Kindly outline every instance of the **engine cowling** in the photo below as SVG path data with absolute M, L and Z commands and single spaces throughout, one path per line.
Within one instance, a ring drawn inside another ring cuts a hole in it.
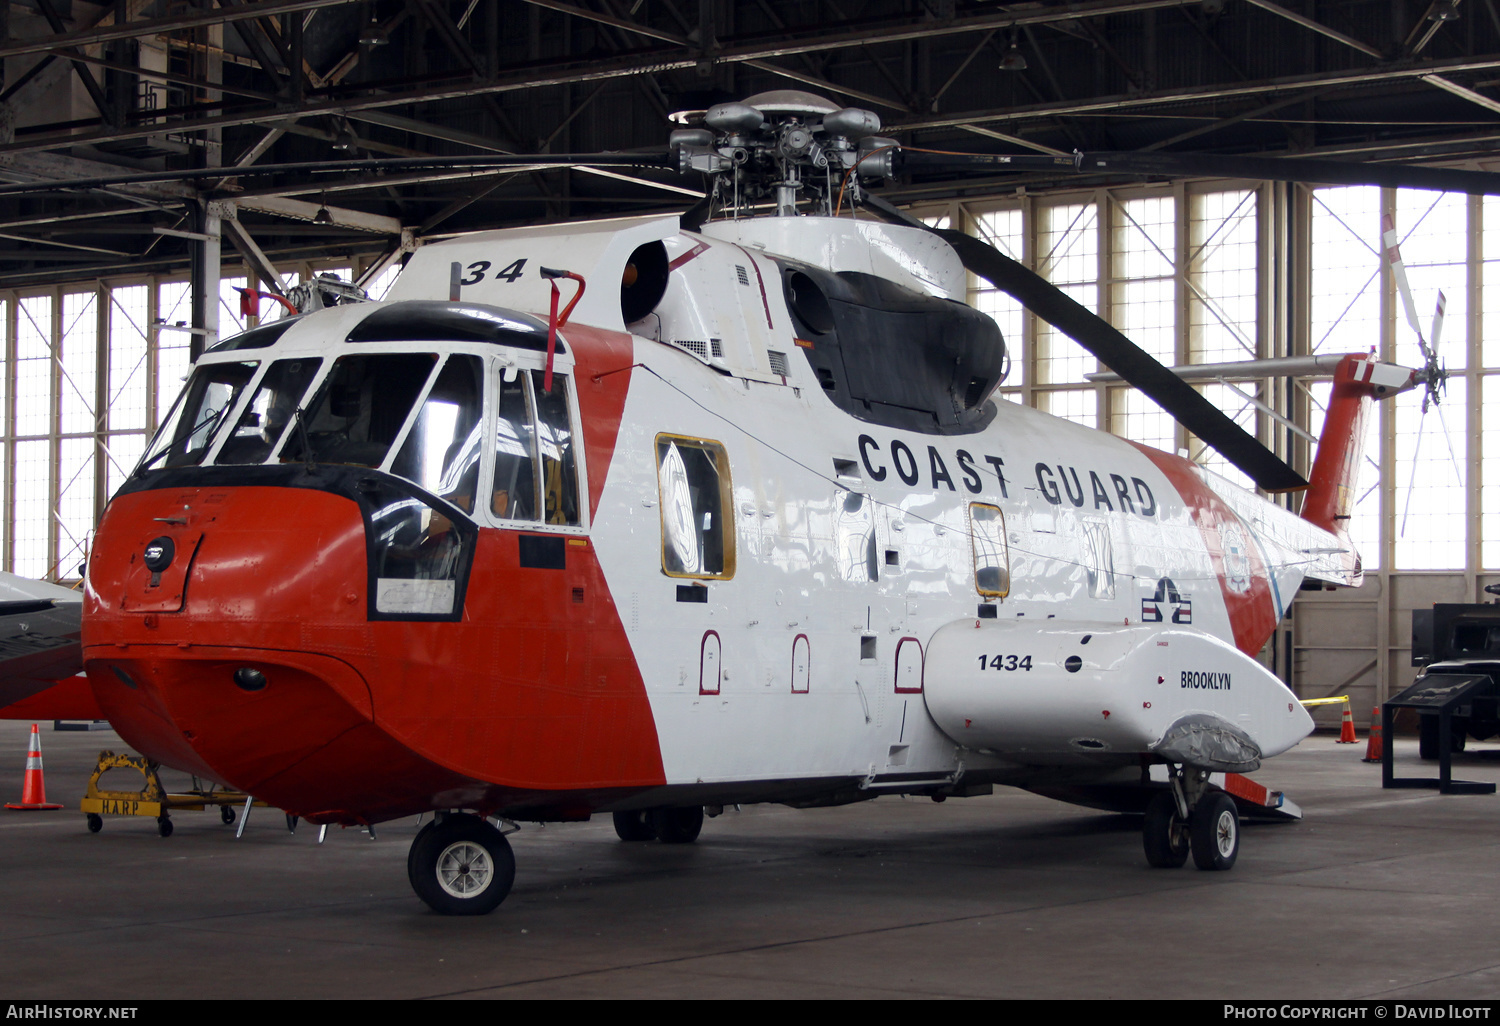
M 1078 624 L 1059 625 L 978 619 L 953 622 L 937 631 L 926 651 L 923 692 L 930 715 L 944 732 L 962 746 L 1041 764 L 1070 760 L 1089 753 L 1148 754 L 1217 771 L 1248 772 L 1266 758 L 1290 748 L 1312 731 L 1312 719 L 1290 690 L 1263 666 L 1222 640 L 1201 632 L 1157 625 Z

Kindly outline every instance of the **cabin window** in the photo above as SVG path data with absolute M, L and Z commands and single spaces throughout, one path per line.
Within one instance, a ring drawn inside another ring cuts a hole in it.
M 438 360 L 436 353 L 390 353 L 341 357 L 304 413 L 302 428 L 290 431 L 280 453 L 283 462 L 303 461 L 378 467 L 383 463 L 416 404 Z
M 1003 513 L 997 506 L 981 503 L 971 503 L 969 507 L 970 531 L 974 564 L 976 589 L 981 596 L 1002 598 L 1008 595 L 1010 588 L 1008 552 Z
M 723 445 L 713 441 L 664 434 L 657 436 L 656 452 L 662 523 L 663 569 L 670 577 L 732 577 L 734 572 L 734 534 L 729 518 L 732 507 L 728 460 Z
M 490 510 L 496 517 L 575 527 L 581 522 L 575 445 L 568 399 L 569 377 L 554 373 L 550 392 L 544 388 L 545 372 L 519 373 L 512 368 L 501 375 L 496 405 L 495 464 Z
M 235 403 L 259 366 L 258 361 L 203 365 L 193 372 L 183 397 L 165 424 L 141 466 L 148 467 L 164 456 L 163 467 L 178 467 L 198 464 L 206 453 L 222 420 Z
M 877 581 L 879 574 L 876 554 L 877 546 L 870 501 L 861 493 L 847 490 L 837 501 L 834 512 L 835 552 L 840 576 L 849 581 Z
M 1113 548 L 1108 523 L 1101 520 L 1083 520 L 1082 525 L 1088 583 L 1091 598 L 1113 599 L 1115 595 Z
M 483 386 L 483 368 L 478 356 L 454 355 L 447 359 L 390 468 L 392 473 L 409 480 L 472 514 L 477 490 L 481 447 L 481 421 Z
M 237 423 L 233 433 L 221 447 L 215 462 L 221 464 L 256 464 L 264 462 L 293 418 L 309 386 L 322 364 L 320 358 L 278 360 L 269 367 Z

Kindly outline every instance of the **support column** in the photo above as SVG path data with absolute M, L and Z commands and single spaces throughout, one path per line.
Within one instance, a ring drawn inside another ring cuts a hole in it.
M 190 282 L 193 332 L 190 344 L 190 358 L 195 362 L 205 349 L 215 344 L 219 336 L 219 288 L 221 264 L 221 219 L 209 204 L 199 203 L 195 212 L 196 232 L 206 238 L 191 242 L 193 257 Z

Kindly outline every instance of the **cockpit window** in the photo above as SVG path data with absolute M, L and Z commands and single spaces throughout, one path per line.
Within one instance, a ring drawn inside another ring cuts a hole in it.
M 473 512 L 482 449 L 480 424 L 483 392 L 483 371 L 481 362 L 476 356 L 454 355 L 448 358 L 390 468 L 392 472 L 447 500 L 467 512 Z
M 544 388 L 546 376 L 541 370 L 523 374 L 511 369 L 501 376 L 497 405 L 494 477 L 491 500 L 491 512 L 504 519 L 537 521 L 557 525 L 578 525 L 580 521 L 576 461 L 568 401 L 568 376 L 553 373 L 550 392 Z
M 215 460 L 216 464 L 244 464 L 264 462 L 288 425 L 322 363 L 319 358 L 301 358 L 275 361 L 268 369 L 239 419 L 231 436 L 224 442 Z
M 346 356 L 337 361 L 315 397 L 303 414 L 303 425 L 288 432 L 281 450 L 282 462 L 304 461 L 377 467 L 384 461 L 438 361 L 436 353 L 393 353 Z
M 171 468 L 198 464 L 206 453 L 220 424 L 258 368 L 257 361 L 203 365 L 194 370 L 183 396 L 161 429 L 140 466 L 144 470 L 160 461 L 162 466 Z
M 551 392 L 544 390 L 545 374 L 540 371 L 532 371 L 532 381 L 536 400 L 541 471 L 545 505 L 544 520 L 548 524 L 577 525 L 579 521 L 576 466 L 566 393 L 568 378 L 563 375 L 553 374 Z

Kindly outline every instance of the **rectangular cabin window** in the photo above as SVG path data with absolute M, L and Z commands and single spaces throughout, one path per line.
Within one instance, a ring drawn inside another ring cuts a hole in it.
M 439 360 L 434 353 L 390 353 L 346 356 L 338 359 L 303 416 L 303 429 L 289 431 L 280 455 L 283 462 L 304 461 L 374 467 L 381 466 L 412 412 Z
M 236 362 L 202 365 L 194 371 L 171 417 L 164 424 L 141 466 L 148 467 L 160 460 L 165 468 L 197 465 L 207 452 L 217 430 L 259 367 L 259 362 Z
M 1003 513 L 997 506 L 981 503 L 971 503 L 969 507 L 970 530 L 975 573 L 976 590 L 983 597 L 1003 598 L 1008 595 L 1010 588 L 1008 550 Z
M 473 512 L 480 465 L 483 370 L 480 358 L 468 355 L 453 355 L 448 357 L 408 432 L 405 440 L 390 467 L 392 472 L 447 500 L 467 512 Z
M 719 442 L 662 434 L 656 438 L 659 488 L 662 521 L 663 569 L 671 577 L 733 577 L 735 564 L 730 477 L 726 451 Z
M 219 464 L 262 464 L 271 453 L 284 430 L 291 422 L 309 386 L 321 367 L 322 360 L 315 358 L 277 360 L 269 367 L 235 426 L 233 433 L 221 447 L 215 462 Z

